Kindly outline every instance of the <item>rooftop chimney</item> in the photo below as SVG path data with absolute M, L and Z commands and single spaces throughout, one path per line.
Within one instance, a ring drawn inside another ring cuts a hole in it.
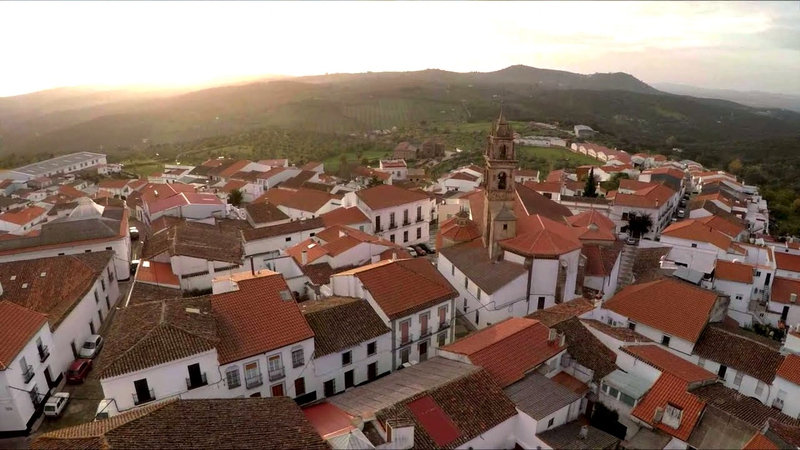
M 579 439 L 584 440 L 587 438 L 589 429 L 587 425 L 583 425 L 580 430 L 579 433 Z
M 397 260 L 397 253 L 398 252 L 394 251 L 393 250 L 391 260 L 393 261 Z
M 301 253 L 301 265 L 305 266 L 307 263 L 307 252 L 306 250 L 302 250 Z

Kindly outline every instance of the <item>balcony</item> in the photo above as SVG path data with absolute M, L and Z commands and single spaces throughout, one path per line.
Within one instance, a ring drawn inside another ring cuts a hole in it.
M 404 220 L 402 224 L 404 226 L 409 226 L 411 224 L 409 220 Z
M 388 228 L 391 230 L 394 229 L 398 228 L 397 223 L 390 223 Z
M 28 365 L 26 369 L 22 374 L 23 379 L 25 384 L 26 384 L 32 380 L 35 374 L 31 365 Z
M 42 399 L 39 394 L 35 386 L 34 389 L 29 392 L 29 396 L 34 408 L 35 409 L 36 409 L 41 405 Z
M 146 396 L 142 396 L 141 399 L 136 393 L 132 394 L 134 405 L 139 405 L 147 403 L 155 400 L 154 390 L 151 388 L 148 392 Z
M 442 331 L 450 327 L 450 323 L 449 321 L 445 321 L 439 323 L 438 331 Z
M 420 335 L 420 339 L 425 338 L 423 337 L 429 336 L 432 332 L 432 327 L 428 326 L 424 327 L 421 327 Z
M 409 334 L 402 336 L 401 334 L 401 340 L 400 344 L 403 345 L 405 345 L 411 343 L 413 340 L 413 336 L 411 333 L 407 333 Z
M 263 383 L 263 378 L 261 374 L 259 374 L 248 378 L 247 377 L 245 381 L 246 387 L 247 389 L 251 389 L 262 385 Z
M 194 380 L 194 381 L 190 378 L 187 377 L 185 380 L 186 380 L 187 389 L 190 390 L 200 387 L 208 385 L 206 373 L 204 371 L 201 375 L 201 379 L 199 380 Z
M 274 381 L 279 380 L 285 377 L 285 368 L 283 367 L 278 367 L 280 368 L 270 369 L 268 373 L 269 379 L 270 381 Z
M 420 223 L 424 221 L 424 218 L 422 216 L 418 216 L 416 219 L 416 223 Z
M 782 410 L 784 405 L 784 400 L 779 398 L 775 398 L 772 403 L 772 407 L 778 409 L 778 410 Z
M 378 233 L 383 232 L 384 230 L 384 228 L 380 226 L 376 226 L 375 228 L 375 232 Z
M 43 362 L 42 363 L 46 361 L 50 355 L 49 350 L 47 346 L 42 346 L 38 348 L 38 352 L 40 357 L 40 362 Z

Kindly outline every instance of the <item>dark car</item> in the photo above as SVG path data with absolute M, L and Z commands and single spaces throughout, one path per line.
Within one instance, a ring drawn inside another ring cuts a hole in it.
M 427 252 L 419 245 L 415 245 L 411 247 L 414 248 L 419 256 L 423 256 L 427 254 L 429 252 Z
M 424 244 L 419 244 L 419 247 L 426 251 L 427 254 L 433 254 L 437 252 L 434 249 L 427 245 L 423 243 Z
M 93 365 L 92 360 L 88 359 L 76 359 L 70 366 L 67 372 L 67 383 L 74 384 L 83 383 L 88 374 L 92 369 Z

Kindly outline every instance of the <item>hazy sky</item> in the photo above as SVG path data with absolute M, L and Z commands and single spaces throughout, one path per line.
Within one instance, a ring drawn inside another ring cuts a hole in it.
M 65 85 L 143 83 L 197 83 L 225 77 L 262 74 L 304 75 L 331 72 L 395 71 L 435 68 L 457 71 L 490 71 L 517 64 L 587 73 L 626 71 L 646 82 L 672 82 L 704 87 L 755 90 L 800 94 L 800 1 L 739 3 L 657 2 L 388 2 L 235 2 L 231 3 L 153 2 L 0 2 L 0 97 Z

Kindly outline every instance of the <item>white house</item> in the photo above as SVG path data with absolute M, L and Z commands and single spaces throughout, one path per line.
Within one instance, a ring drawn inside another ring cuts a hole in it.
M 242 230 L 245 258 L 249 259 L 247 265 L 259 270 L 266 268 L 265 262 L 280 256 L 282 250 L 288 249 L 309 238 L 314 236 L 325 228 L 325 223 L 321 217 L 310 219 L 291 220 L 285 223 L 256 228 L 246 228 Z
M 394 180 L 405 180 L 407 176 L 408 169 L 405 160 L 401 159 L 394 159 L 386 160 L 382 159 L 379 163 L 379 170 L 384 172 L 388 172 L 392 173 Z
M 519 416 L 515 432 L 518 443 L 524 448 L 552 448 L 537 435 L 576 420 L 580 414 L 580 407 L 583 396 L 552 380 L 539 373 L 532 373 L 521 380 L 504 389 L 505 394 L 514 402 Z
M 462 172 L 451 172 L 440 178 L 437 181 L 445 192 L 457 191 L 460 192 L 470 192 L 476 190 L 480 184 L 482 177 L 475 176 L 470 173 L 464 171 Z
M 668 258 L 676 263 L 710 275 L 714 269 L 717 259 L 721 258 L 728 259 L 744 259 L 748 251 L 723 233 L 694 219 L 690 219 L 672 224 L 662 232 L 660 240 L 661 244 L 672 246 Z
M 409 245 L 428 242 L 430 238 L 429 233 L 429 224 L 432 212 L 431 201 L 428 195 L 422 191 L 410 190 L 388 185 L 377 186 L 345 194 L 342 205 L 347 208 L 356 206 L 362 210 L 369 218 L 374 227 L 375 234 L 395 243 Z
M 742 326 L 749 326 L 753 320 L 751 302 L 761 300 L 761 296 L 756 296 L 754 281 L 754 276 L 757 267 L 749 264 L 738 262 L 732 262 L 718 259 L 714 270 L 713 289 L 730 297 L 731 301 L 728 310 L 728 315 L 734 319 Z
M 653 238 L 660 235 L 661 231 L 671 223 L 673 213 L 678 206 L 679 201 L 677 192 L 662 184 L 651 183 L 651 185 L 637 190 L 631 193 L 626 193 L 614 191 L 609 192 L 606 197 L 612 200 L 609 216 L 618 226 L 618 230 L 627 225 L 628 218 L 632 213 L 650 215 L 654 225 L 651 230 L 642 237 Z
M 767 311 L 772 313 L 769 318 L 770 322 L 777 326 L 777 320 L 787 325 L 795 325 L 800 324 L 800 305 L 798 305 L 797 299 L 800 294 L 800 279 L 777 276 L 772 284 Z
M 46 217 L 47 210 L 37 206 L 30 206 L 22 209 L 8 211 L 0 214 L 0 231 L 7 231 L 12 234 L 23 235 L 34 229 L 36 225 L 44 221 Z
M 275 205 L 288 216 L 293 219 L 307 219 L 314 218 L 320 215 L 342 206 L 342 200 L 340 196 L 317 190 L 305 188 L 291 189 L 276 188 L 267 190 L 262 196 L 255 200 L 255 204 L 265 201 Z
M 331 281 L 332 295 L 365 298 L 392 331 L 392 370 L 412 361 L 424 361 L 434 354 L 435 348 L 442 347 L 453 340 L 454 302 L 457 292 L 428 260 L 420 259 L 386 260 L 333 275 Z
M 786 341 L 782 350 L 788 353 L 783 361 L 779 366 L 772 384 L 766 404 L 780 410 L 791 417 L 796 418 L 800 415 L 800 369 L 800 356 L 794 353 L 800 351 L 800 337 L 796 331 L 788 333 Z
M 357 266 L 376 262 L 384 252 L 394 252 L 396 258 L 400 256 L 409 257 L 406 251 L 399 245 L 352 228 L 340 226 L 334 226 L 318 232 L 315 236 L 287 249 L 286 253 L 294 258 L 301 267 L 310 264 L 327 264 L 334 269 L 342 267 Z
M 378 378 L 392 370 L 392 350 L 391 331 L 365 299 L 332 297 L 314 301 L 303 302 L 300 306 L 306 320 L 314 333 L 314 373 L 318 381 L 318 398 L 327 397 Z

